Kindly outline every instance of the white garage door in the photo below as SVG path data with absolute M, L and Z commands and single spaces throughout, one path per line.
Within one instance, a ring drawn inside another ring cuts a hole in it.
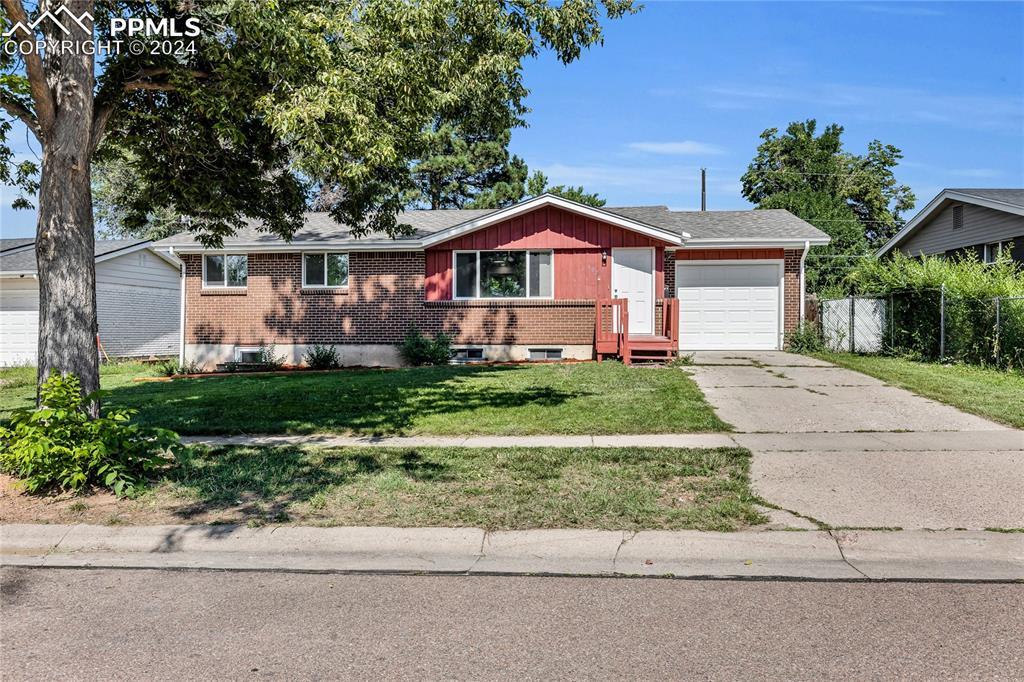
M 677 297 L 680 301 L 680 350 L 773 350 L 779 347 L 780 290 L 782 273 L 782 263 L 721 263 L 707 264 L 681 261 L 676 264 Z
M 6 366 L 35 363 L 37 351 L 38 313 L 38 285 L 34 279 L 0 279 L 0 366 Z

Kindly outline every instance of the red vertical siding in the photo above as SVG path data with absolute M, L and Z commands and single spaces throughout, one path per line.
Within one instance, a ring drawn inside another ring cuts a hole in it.
M 638 233 L 554 207 L 543 207 L 534 211 L 453 239 L 431 248 L 426 251 L 425 296 L 427 300 L 447 300 L 452 298 L 452 250 L 554 249 L 554 295 L 556 299 L 592 299 L 611 296 L 611 249 L 618 247 L 655 247 L 655 297 L 661 297 L 664 286 L 664 242 Z M 602 252 L 607 252 L 608 258 L 602 259 Z

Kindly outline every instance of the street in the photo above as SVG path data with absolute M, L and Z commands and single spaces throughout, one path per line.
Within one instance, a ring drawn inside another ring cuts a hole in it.
M 898 678 L 1016 679 L 1024 676 L 1024 586 L 1011 584 L 810 582 L 452 576 L 403 576 L 199 571 L 32 569 L 2 568 L 2 654 L 4 679 L 547 679 L 559 678 L 666 679 L 877 679 Z

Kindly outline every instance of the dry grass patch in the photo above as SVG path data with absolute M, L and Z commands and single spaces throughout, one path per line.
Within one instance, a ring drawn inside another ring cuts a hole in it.
M 6 521 L 157 523 L 294 523 L 324 525 L 469 526 L 497 529 L 556 528 L 737 530 L 763 522 L 749 487 L 749 451 L 737 448 L 699 449 L 638 448 L 358 448 L 319 449 L 230 447 L 209 451 L 194 449 L 147 492 L 132 500 L 112 501 L 101 495 L 45 498 L 6 493 L 0 499 L 0 516 Z

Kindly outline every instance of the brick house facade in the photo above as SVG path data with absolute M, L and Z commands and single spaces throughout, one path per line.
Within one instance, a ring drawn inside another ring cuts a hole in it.
M 692 248 L 679 237 L 671 244 L 667 232 L 638 233 L 613 221 L 578 214 L 560 205 L 543 207 L 419 248 L 383 250 L 316 245 L 315 249 L 294 241 L 294 250 L 279 245 L 271 251 L 226 244 L 221 253 L 247 255 L 247 278 L 243 288 L 204 286 L 204 249 L 174 249 L 184 266 L 182 356 L 205 366 L 237 359 L 238 350 L 274 343 L 289 364 L 299 364 L 310 345 L 336 345 L 346 365 L 398 364 L 396 346 L 412 326 L 429 335 L 443 332 L 452 336 L 454 346 L 487 348 L 486 360 L 527 359 L 534 349 L 558 349 L 565 358 L 589 359 L 594 355 L 596 301 L 612 298 L 612 265 L 618 248 L 652 249 L 653 328 L 663 328 L 661 299 L 676 297 L 675 266 L 678 261 L 778 262 L 783 265 L 779 336 L 796 328 L 800 320 L 802 248 Z M 551 252 L 553 294 L 545 298 L 460 299 L 453 294 L 453 254 L 475 246 L 479 249 L 545 249 Z M 344 288 L 303 286 L 303 255 L 329 250 L 347 253 L 348 279 Z

